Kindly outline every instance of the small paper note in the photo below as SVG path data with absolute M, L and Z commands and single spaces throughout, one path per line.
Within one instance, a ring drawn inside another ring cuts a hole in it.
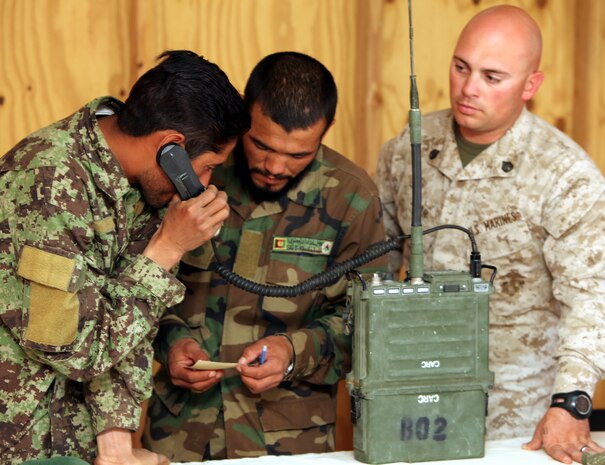
M 236 367 L 238 363 L 230 362 L 218 362 L 202 360 L 198 360 L 195 364 L 188 368 L 195 370 L 219 370 Z

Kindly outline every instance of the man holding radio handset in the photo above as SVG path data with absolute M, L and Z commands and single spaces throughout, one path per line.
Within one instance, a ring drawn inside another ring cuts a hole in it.
M 3 381 L 0 392 L 5 408 L 0 419 L 0 455 L 4 464 L 61 456 L 76 456 L 95 464 L 141 465 L 166 463 L 165 456 L 131 448 L 131 431 L 138 430 L 141 404 L 151 392 L 152 341 L 160 314 L 183 299 L 184 287 L 171 273 L 184 253 L 207 242 L 229 215 L 225 194 L 210 186 L 198 196 L 181 201 L 177 188 L 208 183 L 213 169 L 222 164 L 251 122 L 240 95 L 219 67 L 187 50 L 162 53 L 162 61 L 136 81 L 125 103 L 110 97 L 97 98 L 69 117 L 31 134 L 0 159 L 0 284 L 0 366 Z M 162 165 L 165 150 L 184 158 L 188 169 L 181 173 L 178 159 L 173 171 Z

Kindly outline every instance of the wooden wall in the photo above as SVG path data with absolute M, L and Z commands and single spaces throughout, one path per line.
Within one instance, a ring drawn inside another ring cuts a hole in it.
M 297 50 L 317 56 L 334 74 L 341 94 L 336 123 L 325 141 L 373 173 L 380 144 L 400 131 L 407 120 L 409 71 L 407 0 L 0 0 L 0 155 L 34 129 L 65 116 L 96 96 L 110 94 L 124 99 L 131 85 L 164 49 L 188 48 L 202 54 L 225 70 L 237 88 L 242 90 L 251 67 L 265 54 L 280 50 Z M 605 73 L 605 3 L 601 0 L 511 0 L 503 2 L 518 5 L 529 11 L 543 28 L 545 43 L 543 66 L 547 78 L 531 108 L 578 141 L 601 167 L 605 169 L 605 154 L 598 137 L 605 134 L 605 89 L 600 80 Z M 450 57 L 457 35 L 465 22 L 479 10 L 503 1 L 489 0 L 414 0 L 415 57 L 422 112 L 426 112 L 448 106 L 447 76 Z
M 408 107 L 409 63 L 407 0 L 0 0 L 0 155 L 28 133 L 70 113 L 96 96 L 107 95 L 125 98 L 132 83 L 147 69 L 164 49 L 187 49 L 196 51 L 222 67 L 241 91 L 252 66 L 267 53 L 283 50 L 298 50 L 315 56 L 333 72 L 341 95 L 335 123 L 325 141 L 373 173 L 381 144 L 398 133 L 406 123 Z M 416 71 L 423 113 L 448 106 L 448 66 L 458 32 L 469 18 L 481 9 L 501 2 L 525 7 L 542 27 L 545 45 L 542 67 L 547 79 L 530 108 L 571 136 L 589 152 L 601 169 L 605 170 L 605 151 L 599 143 L 605 132 L 605 87 L 600 80 L 605 74 L 605 1 L 597 0 L 413 0 Z M 350 448 L 350 436 L 347 431 L 339 442 L 339 448 Z M 347 400 L 343 400 L 340 414 L 346 419 Z

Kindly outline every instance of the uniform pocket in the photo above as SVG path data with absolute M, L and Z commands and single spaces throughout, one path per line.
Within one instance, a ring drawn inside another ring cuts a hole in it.
M 482 256 L 483 261 L 488 261 L 508 256 L 525 248 L 532 246 L 532 235 L 529 227 L 526 222 L 516 222 L 490 231 L 481 233 L 480 235 L 476 236 L 477 244 Z
M 177 387 L 170 382 L 167 370 L 161 369 L 154 378 L 154 384 L 153 388 L 157 397 L 164 406 L 166 410 L 170 412 L 173 416 L 178 416 L 183 408 L 187 403 L 190 397 L 190 390 Z
M 325 270 L 328 262 L 328 256 L 285 254 L 273 254 L 267 272 L 266 280 L 267 284 L 276 284 L 290 286 L 294 286 Z M 313 291 L 304 293 L 295 297 L 262 297 L 262 309 L 275 317 L 286 326 L 277 328 L 281 331 L 300 328 L 304 321 L 310 317 L 309 310 L 320 303 L 315 299 L 321 299 L 320 291 Z
M 213 273 L 210 271 L 202 270 L 184 263 L 180 265 L 179 278 L 186 287 L 186 294 L 187 298 L 175 307 L 177 315 L 184 320 L 190 328 L 195 329 L 203 325 L 205 321 L 206 307 L 210 290 L 210 285 Z
M 328 264 L 328 256 L 321 255 L 299 254 L 273 253 L 268 268 L 266 278 L 266 282 L 272 284 L 278 284 L 291 285 L 299 283 L 318 273 L 325 271 Z
M 335 400 L 324 394 L 319 395 L 314 395 L 305 398 L 285 399 L 278 401 L 262 401 L 262 413 L 260 417 L 261 423 L 264 431 L 269 432 L 287 430 L 302 430 L 326 425 L 335 423 L 336 415 L 336 409 Z
M 79 320 L 79 298 L 75 288 L 81 272 L 81 268 L 75 255 L 56 250 L 45 250 L 27 245 L 21 250 L 17 274 L 30 282 L 29 302 L 25 335 L 26 340 L 36 345 L 58 348 L 65 348 L 74 342 L 77 336 Z
M 514 318 L 518 318 L 536 309 L 548 307 L 552 285 L 550 274 L 545 262 L 541 248 L 543 240 L 538 230 L 531 230 L 528 223 L 519 221 L 491 231 L 481 234 L 477 238 L 477 243 L 484 263 L 495 266 L 498 270 L 494 284 L 496 292 L 490 298 L 490 323 L 508 325 L 513 324 Z

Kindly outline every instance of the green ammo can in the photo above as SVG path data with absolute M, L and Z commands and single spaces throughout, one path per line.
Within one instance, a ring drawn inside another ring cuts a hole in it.
M 367 463 L 415 462 L 480 457 L 484 455 L 485 423 L 488 390 L 495 376 L 488 369 L 489 349 L 489 321 L 488 314 L 489 294 L 494 291 L 491 284 L 462 272 L 426 272 L 420 284 L 387 280 L 375 275 L 372 279 L 351 282 L 348 289 L 349 309 L 344 321 L 348 329 L 353 329 L 353 370 L 347 377 L 347 387 L 351 395 L 351 412 L 354 425 L 355 459 Z

